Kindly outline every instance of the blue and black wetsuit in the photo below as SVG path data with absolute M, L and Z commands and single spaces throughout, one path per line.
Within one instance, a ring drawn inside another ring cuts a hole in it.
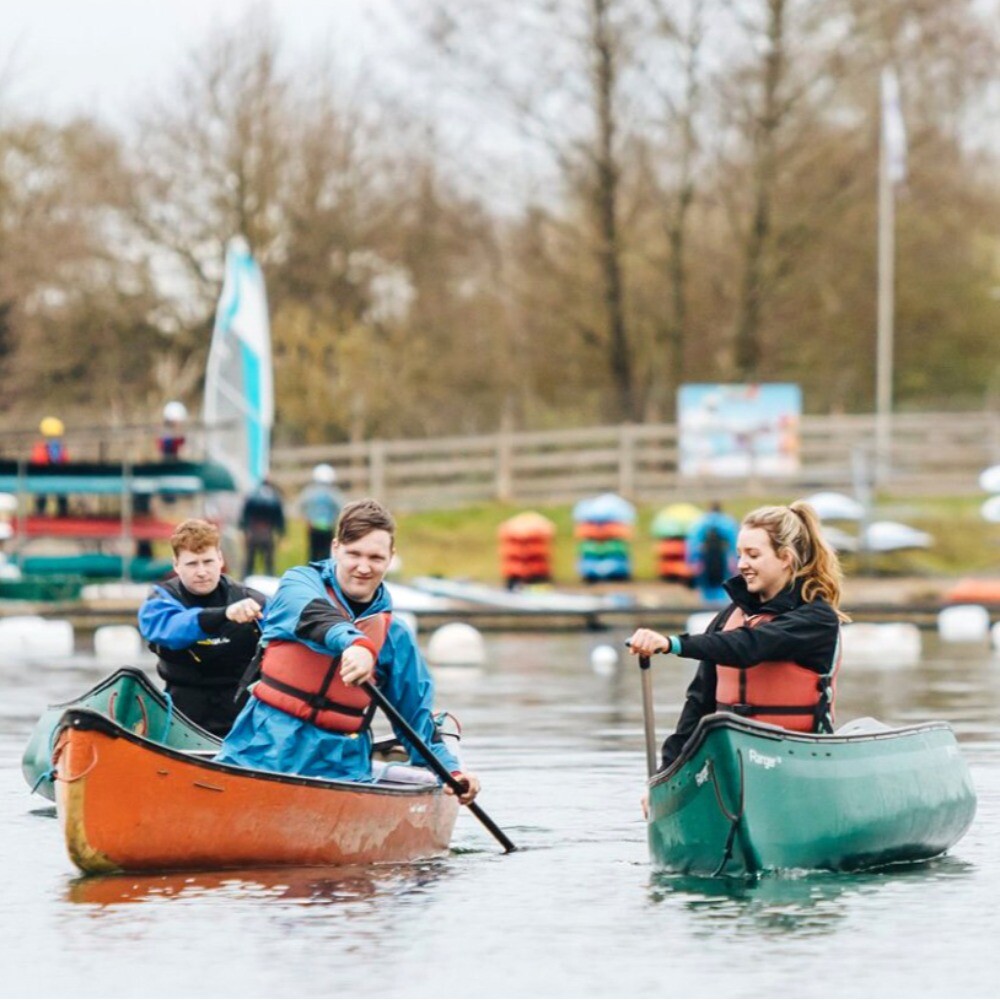
M 240 679 L 255 653 L 261 632 L 256 622 L 236 623 L 226 618 L 226 607 L 250 596 L 264 608 L 266 600 L 264 595 L 223 575 L 214 592 L 203 596 L 190 593 L 177 578 L 155 585 L 139 612 L 139 627 L 150 648 L 158 657 L 157 669 L 176 705 L 187 716 L 207 730 L 221 736 L 228 732 L 245 699 L 234 701 Z

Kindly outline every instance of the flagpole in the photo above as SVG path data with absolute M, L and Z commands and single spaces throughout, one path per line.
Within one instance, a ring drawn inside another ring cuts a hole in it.
M 892 438 L 894 307 L 894 266 L 895 254 L 894 187 L 890 170 L 890 161 L 883 107 L 880 134 L 878 191 L 878 288 L 877 315 L 876 390 L 876 444 L 875 481 L 880 487 L 888 480 L 891 459 Z
M 882 69 L 880 84 L 880 102 L 878 201 L 878 270 L 876 372 L 875 462 L 874 479 L 876 486 L 884 486 L 889 479 L 892 459 L 892 439 L 893 381 L 895 226 L 895 185 L 906 177 L 906 133 L 900 107 L 898 79 L 889 66 Z

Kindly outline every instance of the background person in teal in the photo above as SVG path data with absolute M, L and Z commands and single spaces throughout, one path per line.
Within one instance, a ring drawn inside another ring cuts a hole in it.
M 692 567 L 694 583 L 700 591 L 703 601 L 708 604 L 728 604 L 729 597 L 724 588 L 724 584 L 736 571 L 736 554 L 738 529 L 736 521 L 724 512 L 718 502 L 713 502 L 708 511 L 692 528 L 688 537 L 688 561 Z
M 326 559 L 329 555 L 338 519 L 344 504 L 344 497 L 336 487 L 336 472 L 330 464 L 322 463 L 315 466 L 312 472 L 312 480 L 295 499 L 295 510 L 306 520 L 308 529 L 308 557 L 310 562 Z
M 216 760 L 245 767 L 338 780 L 372 782 L 370 725 L 375 705 L 360 684 L 372 681 L 422 741 L 466 789 L 459 800 L 465 805 L 477 795 L 480 783 L 474 774 L 465 772 L 439 735 L 433 720 L 434 683 L 409 628 L 391 614 L 391 599 L 383 580 L 393 555 L 395 523 L 387 510 L 372 499 L 351 502 L 343 509 L 329 559 L 287 570 L 268 606 L 259 677 Z M 421 766 L 424 758 L 399 729 L 395 733 L 410 754 L 411 764 Z

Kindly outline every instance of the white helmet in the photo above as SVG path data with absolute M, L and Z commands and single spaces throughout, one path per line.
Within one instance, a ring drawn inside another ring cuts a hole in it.
M 315 466 L 312 472 L 312 477 L 314 481 L 318 483 L 331 485 L 336 482 L 336 471 L 332 466 L 326 463 L 320 463 Z
M 187 419 L 188 413 L 184 403 L 177 401 L 170 401 L 164 406 L 163 413 L 163 418 L 166 422 L 175 423 L 183 422 Z

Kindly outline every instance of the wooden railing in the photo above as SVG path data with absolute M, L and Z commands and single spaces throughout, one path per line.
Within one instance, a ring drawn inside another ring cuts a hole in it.
M 519 504 L 571 502 L 609 490 L 635 501 L 668 502 L 674 499 L 701 501 L 743 494 L 792 496 L 819 489 L 853 490 L 860 477 L 873 475 L 874 419 L 872 415 L 805 416 L 801 423 L 800 471 L 791 477 L 690 478 L 678 473 L 677 430 L 675 424 L 621 425 L 569 430 L 278 448 L 272 454 L 273 477 L 290 493 L 308 482 L 313 465 L 323 461 L 336 467 L 340 487 L 349 496 L 373 495 L 399 511 L 439 508 L 502 500 Z M 900 495 L 957 495 L 978 493 L 978 476 L 984 467 L 1000 462 L 1000 417 L 988 412 L 895 415 L 890 462 L 880 471 L 879 487 Z

